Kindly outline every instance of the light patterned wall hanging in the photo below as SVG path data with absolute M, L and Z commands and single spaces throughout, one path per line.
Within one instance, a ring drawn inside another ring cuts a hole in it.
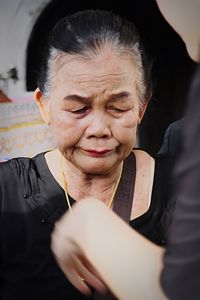
M 25 103 L 10 103 L 0 104 L 0 161 L 4 161 L 14 157 L 25 156 L 31 157 L 41 152 L 49 150 L 55 148 L 55 142 L 53 141 L 53 137 L 50 130 L 46 124 L 42 120 L 38 109 L 36 104 L 32 101 Z

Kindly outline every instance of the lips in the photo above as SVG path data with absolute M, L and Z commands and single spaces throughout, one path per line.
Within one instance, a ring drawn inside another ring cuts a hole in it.
M 104 156 L 112 151 L 111 149 L 95 150 L 97 149 L 85 149 L 84 151 L 91 156 L 95 156 L 97 157 Z

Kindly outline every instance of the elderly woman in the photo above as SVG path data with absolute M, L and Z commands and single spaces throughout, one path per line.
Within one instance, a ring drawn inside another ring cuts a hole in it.
M 73 214 L 66 213 L 56 225 L 52 237 L 52 248 L 59 264 L 66 275 L 77 288 L 84 293 L 88 293 L 88 284 L 94 286 L 95 273 L 91 276 L 84 268 L 85 261 L 89 260 L 118 299 L 133 300 L 138 300 L 166 299 L 164 292 L 170 299 L 177 300 L 200 299 L 199 279 L 200 271 L 200 237 L 198 229 L 200 224 L 200 201 L 199 197 L 200 191 L 200 161 L 199 157 L 200 145 L 199 133 L 200 129 L 200 65 L 199 63 L 191 86 L 189 99 L 190 103 L 187 118 L 174 123 L 168 128 L 162 150 L 170 155 L 180 156 L 180 149 L 183 154 L 176 167 L 176 189 L 178 187 L 178 196 L 167 246 L 163 261 L 164 265 L 162 271 L 162 259 L 164 248 L 153 244 L 135 231 L 100 201 L 92 197 L 76 204 L 73 208 Z M 199 16 L 200 8 L 199 0 L 186 1 L 178 0 L 169 1 L 157 0 L 160 9 L 166 19 L 179 34 L 185 43 L 190 58 L 196 62 L 200 63 L 200 30 L 200 20 Z M 184 142 L 185 149 L 180 147 L 177 143 L 177 137 L 179 142 Z M 183 138 L 180 133 L 183 125 L 185 129 Z M 79 274 L 84 278 L 81 285 Z M 79 264 L 75 264 L 75 258 L 79 260 Z M 71 277 L 71 269 L 76 270 Z
M 1 299 L 82 299 L 86 298 L 73 287 L 56 264 L 50 249 L 50 239 L 54 224 L 67 210 L 71 210 L 75 202 L 84 201 L 85 196 L 92 196 L 100 199 L 108 208 L 112 209 L 133 227 L 153 241 L 162 244 L 164 237 L 162 222 L 167 193 L 161 194 L 163 180 L 160 175 L 167 176 L 167 171 L 163 170 L 165 163 L 156 162 L 156 173 L 154 160 L 145 151 L 133 150 L 136 140 L 137 128 L 141 121 L 151 94 L 150 73 L 137 31 L 133 25 L 110 13 L 96 10 L 77 13 L 60 20 L 51 33 L 47 50 L 38 81 L 38 87 L 35 92 L 35 98 L 44 120 L 51 128 L 57 142 L 57 149 L 40 154 L 33 158 L 17 158 L 2 164 L 0 168 L 1 204 L 0 232 L 1 248 Z M 97 276 L 94 287 L 102 290 L 103 285 Z

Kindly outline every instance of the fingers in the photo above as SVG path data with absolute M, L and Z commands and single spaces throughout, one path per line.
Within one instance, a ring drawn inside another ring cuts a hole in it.
M 63 271 L 66 276 L 73 286 L 82 293 L 87 296 L 91 295 L 91 290 L 87 284 L 86 283 L 74 269 L 71 269 L 71 271 L 63 269 Z
M 90 287 L 102 293 L 104 293 L 107 289 L 105 285 L 100 278 L 99 274 L 91 264 L 83 251 L 81 247 L 73 237 L 73 235 L 69 229 L 71 222 L 68 215 L 68 219 L 65 218 L 57 223 L 52 234 L 51 247 L 57 262 L 60 267 L 70 282 L 81 292 L 86 295 L 90 295 L 91 291 Z M 66 226 L 67 219 L 69 221 Z M 66 223 L 60 223 L 64 221 Z
M 80 260 L 79 258 L 75 256 L 74 259 L 74 264 L 76 265 L 76 269 L 79 274 L 81 278 L 83 278 L 85 283 L 86 283 L 91 287 L 102 293 L 105 293 L 107 289 L 105 285 L 99 277 L 98 273 L 97 272 L 86 258 L 83 256 L 81 256 Z
M 100 292 L 100 293 L 104 293 L 107 289 L 103 282 L 101 281 L 97 272 L 85 256 L 83 252 L 79 246 L 70 238 L 64 239 L 61 236 L 61 240 L 59 237 L 59 243 L 52 242 L 52 250 L 58 264 L 70 282 L 82 293 L 86 295 L 90 295 L 91 291 L 90 287 Z
M 105 293 L 107 289 L 106 288 L 106 287 L 101 280 L 88 269 L 76 255 L 72 255 L 70 258 L 70 262 L 67 263 L 63 261 L 59 260 L 58 263 L 65 275 L 74 287 L 80 291 L 82 293 L 88 297 L 91 293 L 91 288 L 95 289 L 101 293 Z M 89 262 L 88 265 L 89 267 Z

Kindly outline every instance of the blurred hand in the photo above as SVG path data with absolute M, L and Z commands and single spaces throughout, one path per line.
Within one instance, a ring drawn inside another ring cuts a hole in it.
M 79 243 L 82 239 L 81 233 L 81 229 L 84 225 L 80 219 L 79 212 L 75 210 L 72 214 L 66 213 L 56 224 L 52 236 L 52 240 L 51 247 L 54 254 L 57 262 L 67 278 L 71 283 L 75 287 L 82 293 L 86 295 L 91 294 L 91 287 L 102 293 L 104 293 L 107 289 L 97 272 L 91 264 L 84 253 Z

